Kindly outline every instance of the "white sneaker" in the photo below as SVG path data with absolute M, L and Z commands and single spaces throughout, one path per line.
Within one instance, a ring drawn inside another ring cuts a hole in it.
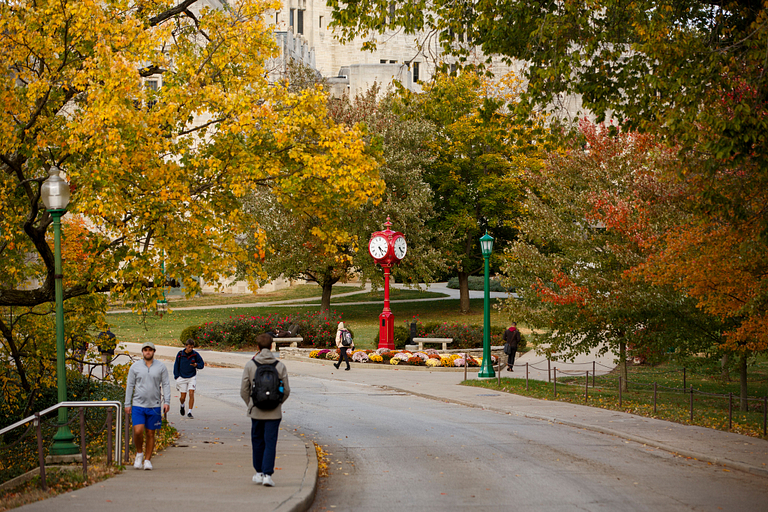
M 274 486 L 274 483 L 271 477 L 271 475 L 264 474 L 263 477 L 263 485 L 271 487 Z
M 142 453 L 137 453 L 136 456 L 135 460 L 133 465 L 135 469 L 142 469 L 144 460 L 144 454 Z
M 145 460 L 143 464 L 143 469 L 146 470 L 151 470 L 153 469 L 153 465 L 152 464 L 149 460 Z
M 253 483 L 260 484 L 262 484 L 264 480 L 264 474 L 262 473 L 256 473 L 253 477 L 252 479 Z

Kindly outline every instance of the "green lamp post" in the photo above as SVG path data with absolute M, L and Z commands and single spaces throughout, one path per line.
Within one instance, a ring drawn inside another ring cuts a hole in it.
M 495 377 L 495 372 L 491 361 L 490 338 L 490 296 L 489 273 L 489 258 L 492 252 L 493 244 L 493 238 L 487 232 L 480 239 L 481 252 L 484 259 L 484 268 L 485 272 L 484 287 L 484 324 L 483 347 L 483 359 L 478 378 L 491 378 Z
M 65 360 L 66 353 L 64 335 L 63 293 L 61 253 L 61 218 L 66 212 L 70 197 L 70 188 L 66 181 L 60 177 L 59 170 L 56 166 L 52 166 L 49 171 L 49 178 L 41 185 L 41 198 L 47 210 L 54 220 L 55 284 L 56 324 L 57 377 L 58 397 L 59 403 L 67 401 L 66 367 Z M 53 439 L 53 443 L 50 449 L 50 455 L 71 455 L 79 453 L 79 447 L 73 443 L 74 437 L 67 424 L 68 418 L 67 408 L 58 408 L 58 430 Z

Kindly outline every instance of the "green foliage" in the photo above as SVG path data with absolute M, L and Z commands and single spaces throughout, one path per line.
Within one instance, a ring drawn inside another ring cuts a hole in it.
M 468 276 L 468 289 L 475 291 L 484 291 L 485 287 L 484 276 Z M 489 291 L 498 292 L 512 292 L 515 290 L 511 288 L 505 288 L 497 278 L 489 278 Z M 451 289 L 459 289 L 459 281 L 458 277 L 451 277 L 447 283 L 447 287 Z
M 192 325 L 183 329 L 179 337 L 179 341 L 183 344 L 190 338 L 195 339 L 199 330 L 203 327 L 199 325 Z
M 287 330 L 291 324 L 298 324 L 300 329 L 298 335 L 303 338 L 302 347 L 322 348 L 335 347 L 335 336 L 338 323 L 342 320 L 342 316 L 334 311 L 322 312 L 299 312 L 285 315 L 273 314 L 255 316 L 241 315 L 220 321 L 207 323 L 201 326 L 194 336 L 195 341 L 199 347 L 219 350 L 236 349 L 255 346 L 255 336 L 272 331 L 276 328 Z
M 4 482 L 38 466 L 37 446 L 34 429 L 19 444 L 13 447 L 0 450 L 0 481 Z M 76 372 L 70 371 L 67 376 L 67 400 L 90 401 L 113 400 L 122 401 L 124 397 L 124 388 L 113 384 L 93 381 Z M 98 433 L 106 419 L 106 409 L 87 409 L 88 453 L 103 453 L 105 438 Z M 4 413 L 0 419 L 0 427 L 5 427 L 28 416 L 23 407 L 19 407 L 16 401 L 8 402 L 6 394 L 0 394 L 0 408 Z M 58 389 L 50 385 L 37 391 L 36 410 L 42 410 L 58 403 Z M 58 428 L 50 418 L 55 418 L 55 412 L 44 418 L 48 421 L 43 423 L 43 434 L 45 439 L 51 439 Z M 2 446 L 8 446 L 21 437 L 25 430 L 23 426 L 2 436 Z M 75 443 L 79 446 L 79 429 L 75 426 L 70 428 L 75 437 Z M 69 415 L 70 419 L 74 417 L 74 410 L 70 409 Z

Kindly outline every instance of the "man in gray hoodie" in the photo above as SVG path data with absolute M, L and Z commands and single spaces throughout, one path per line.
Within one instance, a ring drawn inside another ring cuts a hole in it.
M 282 418 L 281 404 L 287 399 L 290 393 L 287 370 L 284 364 L 276 359 L 270 349 L 273 341 L 271 336 L 267 334 L 260 334 L 256 340 L 260 351 L 245 366 L 241 381 L 240 395 L 247 406 L 247 413 L 252 422 L 251 432 L 253 465 L 256 472 L 252 479 L 254 483 L 272 487 L 274 483 L 271 476 L 274 472 L 279 425 Z M 252 387 L 259 365 L 274 365 L 282 385 L 283 398 L 281 403 L 272 409 L 263 409 L 256 406 L 251 395 Z
M 159 361 L 154 359 L 155 347 L 152 342 L 145 342 L 142 346 L 142 359 L 132 363 L 128 373 L 125 398 L 125 406 L 126 414 L 131 414 L 133 425 L 133 439 L 137 452 L 133 467 L 137 469 L 151 470 L 154 466 L 150 463 L 155 442 L 155 431 L 162 426 L 162 414 L 167 413 L 170 407 L 170 380 L 166 366 Z M 146 431 L 146 445 L 143 443 Z M 161 399 L 163 402 L 161 414 Z

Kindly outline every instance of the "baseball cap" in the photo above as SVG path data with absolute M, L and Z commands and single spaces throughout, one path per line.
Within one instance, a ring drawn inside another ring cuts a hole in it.
M 154 351 L 156 350 L 155 345 L 151 342 L 144 342 L 141 348 L 142 352 L 144 348 L 150 348 Z

